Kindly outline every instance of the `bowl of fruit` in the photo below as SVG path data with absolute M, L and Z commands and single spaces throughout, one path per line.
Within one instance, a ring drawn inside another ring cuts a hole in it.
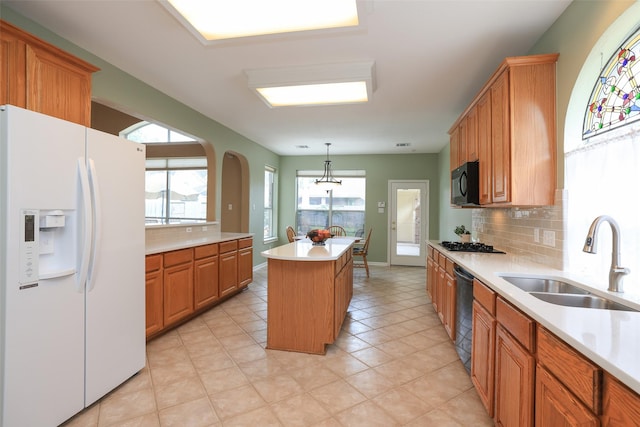
M 310 230 L 307 234 L 307 238 L 311 240 L 313 245 L 325 245 L 325 241 L 332 236 L 329 230 L 319 229 Z

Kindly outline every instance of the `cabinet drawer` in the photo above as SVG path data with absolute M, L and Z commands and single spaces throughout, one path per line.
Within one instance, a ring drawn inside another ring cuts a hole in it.
M 496 301 L 496 318 L 499 323 L 530 352 L 535 354 L 535 322 L 503 299 L 498 297 Z
M 244 238 L 243 239 L 239 239 L 238 244 L 238 248 L 240 249 L 245 248 L 252 247 L 253 238 Z
M 225 253 L 233 251 L 236 251 L 238 247 L 238 241 L 236 240 L 232 240 L 232 241 L 219 242 L 219 247 L 220 253 Z
M 190 262 L 193 260 L 193 251 L 192 247 L 187 249 L 180 250 L 164 253 L 164 266 L 169 267 L 180 264 Z
M 149 272 L 156 271 L 162 268 L 162 256 L 161 254 L 158 254 L 154 255 L 150 255 L 146 256 L 145 263 L 145 272 Z
M 446 269 L 446 265 L 448 258 L 444 255 L 441 253 L 440 252 L 438 260 L 439 266 L 445 269 Z
M 453 277 L 454 275 L 454 265 L 455 265 L 453 261 L 447 258 L 446 257 L 445 265 L 445 269 L 448 274 Z
M 542 365 L 555 376 L 585 404 L 596 414 L 601 414 L 601 394 L 602 372 L 597 366 L 590 362 L 568 345 L 543 328 L 538 328 L 537 339 L 538 361 Z
M 194 248 L 195 255 L 195 259 L 199 259 L 216 255 L 218 254 L 218 244 L 208 244 L 210 245 L 198 246 Z
M 432 246 L 428 246 L 427 249 L 428 257 L 433 259 L 434 255 L 434 250 Z
M 473 284 L 473 296 L 476 301 L 481 305 L 493 316 L 495 316 L 496 308 L 496 293 L 492 290 L 476 279 L 474 279 Z

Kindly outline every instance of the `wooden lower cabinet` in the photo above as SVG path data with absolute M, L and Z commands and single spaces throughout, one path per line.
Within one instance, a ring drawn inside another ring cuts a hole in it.
M 252 282 L 253 276 L 253 259 L 252 238 L 247 238 L 245 239 L 240 239 L 238 243 L 239 248 L 238 251 L 238 287 L 243 288 Z
M 534 357 L 498 323 L 496 334 L 495 371 L 495 422 L 497 426 L 514 427 L 524 427 L 533 426 L 535 363 Z
M 224 296 L 237 290 L 238 288 L 238 260 L 237 241 L 220 242 L 220 274 L 219 279 L 220 295 Z
M 600 423 L 599 419 L 557 379 L 543 367 L 538 365 L 536 372 L 535 418 L 536 422 L 535 425 L 539 427 L 573 426 L 590 427 L 598 427 Z
M 603 379 L 603 402 L 602 427 L 636 427 L 640 426 L 640 395 L 631 390 L 606 372 Z
M 165 265 L 164 274 L 164 288 L 163 292 L 164 300 L 164 324 L 168 326 L 177 321 L 189 315 L 194 311 L 193 286 L 194 269 L 193 258 L 193 249 L 189 248 L 183 250 L 171 252 L 164 255 L 164 261 Z
M 640 427 L 640 395 L 623 384 L 561 339 L 534 321 L 476 279 L 474 285 L 471 379 L 483 404 L 497 426 L 530 426 L 545 427 L 568 426 Z
M 228 241 L 146 256 L 146 338 L 150 339 L 169 329 L 210 308 L 214 305 L 238 292 L 252 281 L 252 238 L 245 239 L 242 258 L 242 267 L 239 266 L 238 240 Z M 238 282 L 242 276 L 242 285 Z
M 491 418 L 494 414 L 494 381 L 495 373 L 494 369 L 495 351 L 496 318 L 490 313 L 476 300 L 473 303 L 472 353 L 471 368 L 471 379 L 486 410 Z
M 163 312 L 163 278 L 162 263 L 163 257 L 160 253 L 156 255 L 151 255 L 146 257 L 145 291 L 146 309 L 146 336 L 149 336 L 163 329 L 164 325 Z
M 220 295 L 218 283 L 219 269 L 218 244 L 195 247 L 194 275 L 194 309 L 198 310 L 211 304 L 219 299 Z

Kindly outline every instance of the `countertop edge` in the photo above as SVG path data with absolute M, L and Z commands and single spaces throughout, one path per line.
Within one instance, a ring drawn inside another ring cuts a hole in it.
M 313 262 L 324 261 L 334 261 L 338 259 L 348 250 L 353 246 L 353 242 L 347 242 L 343 240 L 331 241 L 333 239 L 328 239 L 325 246 L 317 245 L 312 245 L 310 241 L 306 240 L 301 240 L 290 243 L 261 252 L 261 255 L 269 260 L 270 259 L 290 261 Z
M 145 250 L 145 255 L 150 255 L 178 250 L 193 247 L 217 243 L 251 237 L 253 237 L 253 233 L 240 233 L 222 232 L 210 236 L 194 239 L 187 239 L 178 241 L 151 243 L 147 244 Z

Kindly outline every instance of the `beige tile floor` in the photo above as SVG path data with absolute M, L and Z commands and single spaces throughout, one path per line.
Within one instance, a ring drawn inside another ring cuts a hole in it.
M 325 356 L 266 350 L 267 268 L 256 271 L 249 289 L 174 330 L 147 344 L 147 366 L 137 375 L 92 406 L 67 422 L 64 426 L 178 426 L 182 427 L 217 426 L 313 426 L 322 427 L 359 426 L 489 426 L 493 424 L 486 414 L 468 376 L 429 301 L 425 291 L 425 269 L 417 267 L 388 267 L 372 266 L 370 279 L 361 268 L 354 271 L 354 295 L 341 332 L 335 344 L 328 346 Z

